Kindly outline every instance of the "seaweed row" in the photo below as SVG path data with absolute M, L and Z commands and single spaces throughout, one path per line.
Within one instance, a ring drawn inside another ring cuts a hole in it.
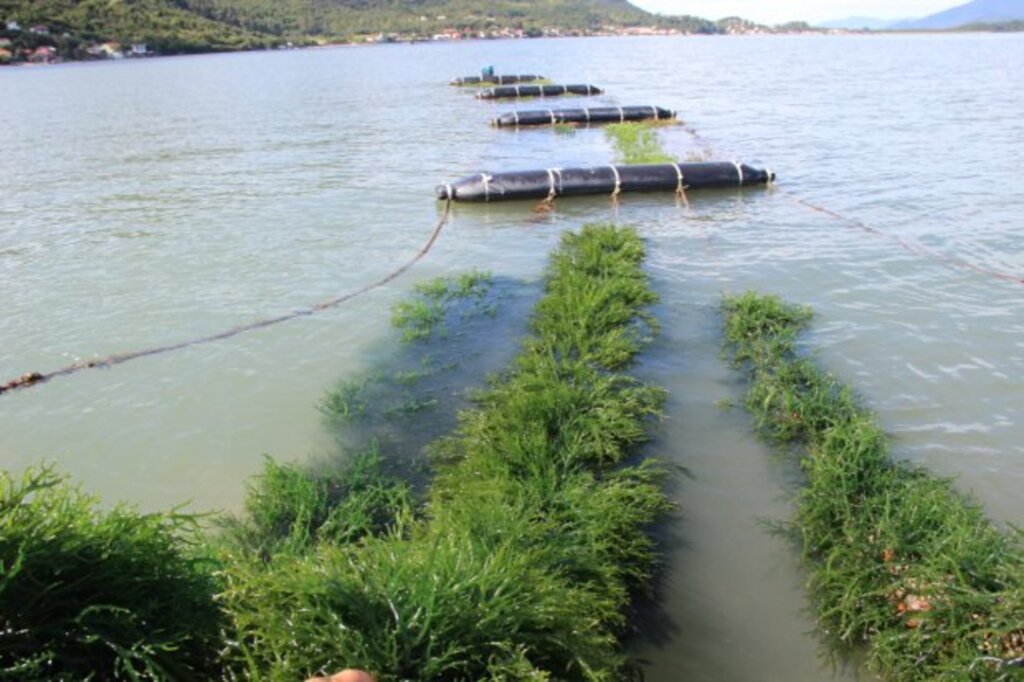
M 725 344 L 735 363 L 745 368 L 751 384 L 744 401 L 767 440 L 796 450 L 807 483 L 796 499 L 796 515 L 789 528 L 802 550 L 809 569 L 809 585 L 820 623 L 831 640 L 841 648 L 866 644 L 869 667 L 891 680 L 1006 680 L 1024 677 L 1024 549 L 1019 532 L 1004 533 L 993 525 L 974 500 L 955 491 L 952 482 L 890 458 L 888 440 L 873 414 L 862 406 L 850 388 L 822 370 L 797 348 L 797 338 L 813 318 L 809 309 L 783 303 L 778 297 L 750 292 L 724 298 Z
M 268 459 L 262 474 L 250 481 L 242 514 L 219 521 L 219 533 L 203 532 L 200 518 L 174 513 L 143 515 L 125 507 L 107 511 L 47 469 L 30 471 L 20 481 L 0 476 L 0 679 L 224 679 L 295 680 L 353 665 L 370 671 L 380 680 L 621 680 L 637 674 L 619 644 L 632 594 L 646 586 L 656 566 L 656 551 L 646 527 L 670 507 L 662 488 L 664 470 L 649 461 L 634 459 L 649 420 L 659 416 L 664 392 L 640 382 L 625 371 L 657 329 L 646 308 L 657 300 L 641 268 L 645 248 L 633 229 L 588 225 L 577 234 L 567 233 L 553 255 L 524 346 L 510 367 L 477 393 L 456 430 L 430 448 L 436 473 L 424 501 L 413 495 L 407 482 L 383 473 L 382 455 L 371 447 L 341 473 L 319 473 Z

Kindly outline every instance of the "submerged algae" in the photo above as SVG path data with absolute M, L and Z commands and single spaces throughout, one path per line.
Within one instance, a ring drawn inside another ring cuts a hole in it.
M 494 338 L 517 338 L 524 333 L 529 310 L 539 293 L 538 287 L 510 278 L 494 278 L 490 273 L 474 270 L 459 275 L 439 277 L 413 285 L 411 293 L 393 306 L 392 324 L 399 337 L 377 347 L 370 367 L 335 384 L 317 405 L 342 452 L 357 452 L 378 447 L 385 456 L 385 468 L 412 482 L 415 489 L 422 489 L 425 465 L 424 446 L 455 428 L 457 412 L 468 406 L 467 394 L 483 383 L 485 375 L 507 365 L 515 353 L 515 345 L 494 343 Z M 433 325 L 425 328 L 394 312 L 407 309 L 415 303 L 437 308 L 437 319 Z M 333 456 L 321 463 L 328 470 L 338 468 Z
M 493 277 L 490 272 L 474 270 L 453 278 L 440 277 L 415 285 L 416 297 L 399 302 L 392 308 L 392 324 L 402 331 L 402 341 L 409 342 L 429 340 L 436 331 L 444 335 L 443 323 L 459 301 L 469 301 L 475 306 L 480 306 L 487 295 L 493 282 Z

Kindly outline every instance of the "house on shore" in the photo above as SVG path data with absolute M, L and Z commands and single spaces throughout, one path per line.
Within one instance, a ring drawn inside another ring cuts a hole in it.
M 50 28 L 46 25 L 38 24 L 40 25 L 35 25 L 29 28 L 29 32 L 35 35 L 42 36 L 50 36 Z
M 14 32 L 21 31 L 20 24 L 16 20 L 12 19 L 7 19 L 5 25 L 7 31 Z
M 36 64 L 50 64 L 56 62 L 58 57 L 56 48 L 49 46 L 41 46 L 32 51 L 28 58 L 29 63 Z
M 115 42 L 108 42 L 92 47 L 88 49 L 89 54 L 97 58 L 104 59 L 120 59 L 124 57 L 120 44 Z

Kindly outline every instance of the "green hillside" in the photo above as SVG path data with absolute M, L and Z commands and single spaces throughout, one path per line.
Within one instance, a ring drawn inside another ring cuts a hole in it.
M 184 0 L 183 4 L 199 14 L 223 22 L 274 35 L 319 35 L 334 36 L 376 32 L 429 33 L 451 27 L 473 30 L 486 30 L 506 27 L 524 29 L 549 27 L 570 30 L 597 30 L 604 26 L 633 26 L 655 23 L 657 18 L 623 0 L 424 0 L 409 2 L 393 0 L 219 0 Z M 693 24 L 708 29 L 707 23 L 695 19 Z M 673 19 L 673 24 L 685 20 Z
M 14 19 L 24 27 L 45 23 L 55 36 L 68 33 L 81 41 L 147 42 L 151 49 L 163 54 L 260 48 L 288 41 L 301 44 L 314 41 L 335 42 L 381 33 L 423 38 L 447 29 L 473 33 L 504 29 L 521 30 L 537 36 L 542 30 L 592 32 L 608 27 L 657 26 L 704 33 L 720 32 L 713 22 L 690 17 L 660 17 L 648 13 L 623 0 L 390 0 L 0 0 L 0 20 Z M 72 57 L 72 50 L 62 51 Z
M 267 47 L 277 42 L 272 36 L 256 33 L 222 22 L 211 20 L 173 0 L 0 0 L 0 20 L 14 19 L 24 27 L 40 24 L 46 24 L 55 37 L 69 32 L 76 40 L 89 41 L 146 42 L 152 50 L 166 54 L 249 49 Z

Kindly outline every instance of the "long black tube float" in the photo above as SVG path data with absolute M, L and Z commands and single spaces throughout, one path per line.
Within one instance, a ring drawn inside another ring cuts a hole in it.
M 504 114 L 492 120 L 492 125 L 500 127 L 540 126 L 570 123 L 589 124 L 627 122 L 625 121 L 669 120 L 674 119 L 676 115 L 674 111 L 654 106 L 617 106 L 615 107 L 601 107 L 516 111 Z
M 476 94 L 476 98 L 485 100 L 498 99 L 505 99 L 527 97 L 551 97 L 571 94 L 580 95 L 592 95 L 601 94 L 603 91 L 595 86 L 589 85 L 573 84 L 575 85 L 515 85 L 501 86 L 485 89 Z
M 521 74 L 519 75 L 497 75 L 484 78 L 477 76 L 470 76 L 454 78 L 450 81 L 450 85 L 456 86 L 473 85 L 489 85 L 493 84 L 502 85 L 510 84 L 529 83 L 544 80 L 544 76 L 536 75 Z
M 557 197 L 602 194 L 616 195 L 627 192 L 683 191 L 687 189 L 737 187 L 767 184 L 775 179 L 774 173 L 765 169 L 758 169 L 736 162 L 703 162 L 636 165 L 611 165 L 589 168 L 548 169 L 498 173 L 479 173 L 436 187 L 438 199 L 462 202 L 486 202 L 525 199 L 553 199 Z

